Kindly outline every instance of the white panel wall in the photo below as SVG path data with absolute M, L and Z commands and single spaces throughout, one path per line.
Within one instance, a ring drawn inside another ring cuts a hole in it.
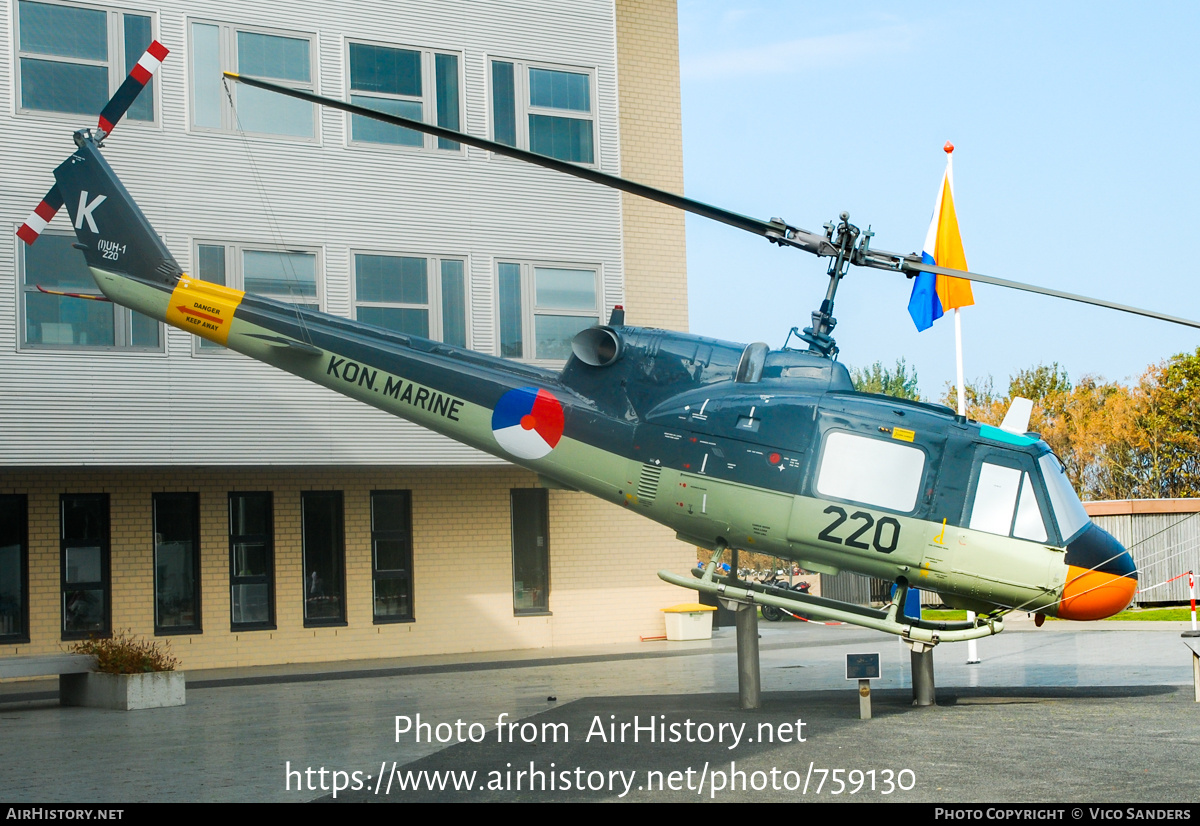
M 523 0 L 519 2 L 465 2 L 461 0 L 232 2 L 228 0 L 135 1 L 93 5 L 156 13 L 158 38 L 172 51 L 159 74 L 159 124 L 121 123 L 104 153 L 185 269 L 190 271 L 193 239 L 319 247 L 324 263 L 324 305 L 328 312 L 351 316 L 350 249 L 468 256 L 472 346 L 484 352 L 496 351 L 495 260 L 503 257 L 601 266 L 605 315 L 623 294 L 619 196 L 597 186 L 471 149 L 462 154 L 348 146 L 343 112 L 320 112 L 318 143 L 195 132 L 189 129 L 187 21 L 194 18 L 316 34 L 319 53 L 318 92 L 339 98 L 346 93 L 346 38 L 456 51 L 464 57 L 466 130 L 490 138 L 487 56 L 594 68 L 599 161 L 604 170 L 619 174 L 613 6 L 611 0 Z M 20 350 L 16 228 L 52 182 L 52 169 L 70 153 L 72 129 L 96 124 L 94 118 L 18 113 L 14 85 L 16 0 L 5 0 L 0 28 L 0 409 L 0 465 L 148 464 L 474 464 L 498 461 L 235 354 L 195 356 L 190 336 L 168 328 L 164 354 Z M 51 227 L 68 229 L 64 210 Z

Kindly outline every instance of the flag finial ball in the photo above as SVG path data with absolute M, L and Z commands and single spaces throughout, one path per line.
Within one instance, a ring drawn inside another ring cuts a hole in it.
M 951 154 L 954 150 L 954 146 L 951 142 L 947 141 L 943 148 L 947 154 Z

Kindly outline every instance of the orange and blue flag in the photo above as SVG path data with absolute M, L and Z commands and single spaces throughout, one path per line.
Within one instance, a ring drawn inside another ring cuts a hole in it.
M 968 270 L 955 211 L 953 192 L 952 157 L 953 145 L 948 142 L 944 148 L 947 153 L 947 166 L 939 191 L 930 225 L 922 250 L 922 258 L 925 263 L 961 270 Z M 974 303 L 970 280 L 929 273 L 921 273 L 915 278 L 908 306 L 909 312 L 919 332 L 927 329 L 947 311 Z

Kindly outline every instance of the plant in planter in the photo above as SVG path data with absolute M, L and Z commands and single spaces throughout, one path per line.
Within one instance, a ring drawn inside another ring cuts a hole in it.
M 181 705 L 185 704 L 185 675 L 175 670 L 180 661 L 171 653 L 169 641 L 161 642 L 143 639 L 129 631 L 118 631 L 112 638 L 83 640 L 71 646 L 71 653 L 90 655 L 95 658 L 95 671 L 83 674 L 69 674 L 60 676 L 60 695 L 62 704 L 125 710 Z

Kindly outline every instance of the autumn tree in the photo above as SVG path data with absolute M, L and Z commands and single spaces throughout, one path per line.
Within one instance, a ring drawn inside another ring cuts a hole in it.
M 881 362 L 877 361 L 868 368 L 863 369 L 855 368 L 851 370 L 851 377 L 856 391 L 875 393 L 906 399 L 921 401 L 916 370 L 911 371 L 904 358 L 897 360 L 893 371 L 883 367 Z

